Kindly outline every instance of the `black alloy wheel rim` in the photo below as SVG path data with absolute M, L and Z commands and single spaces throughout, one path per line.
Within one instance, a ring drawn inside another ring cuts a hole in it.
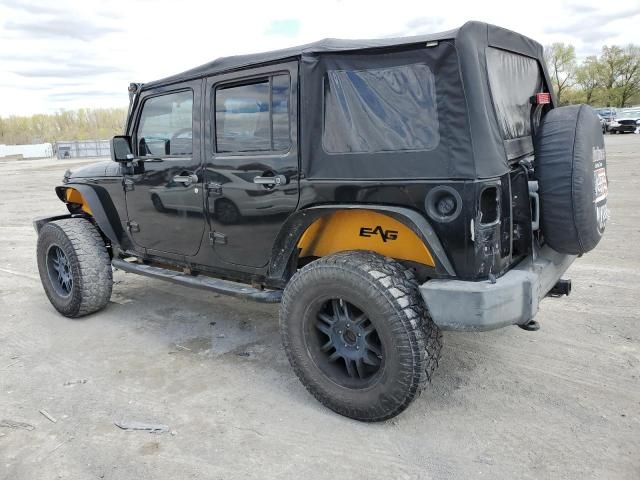
M 347 388 L 358 389 L 370 387 L 378 378 L 384 367 L 384 360 L 383 347 L 376 328 L 366 313 L 352 304 L 340 298 L 333 298 L 322 303 L 316 314 L 310 320 L 312 328 L 308 333 L 308 347 L 312 357 L 318 367 L 334 382 Z
M 73 277 L 70 263 L 66 255 L 60 247 L 54 245 L 48 248 L 46 262 L 50 282 L 57 294 L 62 297 L 67 297 L 71 294 L 73 287 Z

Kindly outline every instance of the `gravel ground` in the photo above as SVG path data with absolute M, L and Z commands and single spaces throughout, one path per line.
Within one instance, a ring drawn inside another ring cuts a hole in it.
M 281 347 L 277 329 L 277 307 L 254 304 L 117 272 L 112 301 L 104 311 L 81 320 L 69 320 L 57 314 L 46 299 L 37 274 L 32 217 L 66 211 L 52 190 L 69 164 L 57 161 L 0 161 L 0 174 L 5 183 L 0 196 L 0 478 L 9 480 L 56 479 L 192 479 L 339 478 L 640 479 L 640 337 L 638 325 L 640 302 L 640 135 L 607 136 L 611 218 L 601 246 L 576 262 L 569 272 L 575 290 L 569 298 L 544 300 L 539 316 L 542 329 L 532 334 L 515 327 L 479 334 L 446 333 L 442 361 L 432 384 L 403 415 L 383 424 L 363 424 L 335 415 L 315 401 L 295 378 Z M 122 419 L 169 425 L 166 433 L 126 432 L 113 425 Z M 6 421 L 27 423 L 31 429 L 12 427 Z M 38 412 L 44 409 L 56 422 Z

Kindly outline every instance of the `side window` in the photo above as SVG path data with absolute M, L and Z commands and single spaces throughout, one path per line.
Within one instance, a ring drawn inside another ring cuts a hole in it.
M 435 77 L 427 65 L 419 63 L 381 69 L 359 70 L 328 70 L 324 79 L 324 106 L 323 149 L 330 154 L 391 152 L 396 151 L 428 151 L 437 148 L 440 139 L 435 82 Z
M 192 91 L 184 91 L 148 98 L 143 105 L 137 131 L 138 153 L 141 156 L 191 155 L 193 150 L 192 119 L 193 95 Z
M 217 87 L 215 93 L 215 108 L 216 116 L 215 123 L 216 151 L 230 153 L 264 151 L 286 151 L 291 145 L 289 112 L 290 80 L 289 75 L 275 75 L 245 84 Z

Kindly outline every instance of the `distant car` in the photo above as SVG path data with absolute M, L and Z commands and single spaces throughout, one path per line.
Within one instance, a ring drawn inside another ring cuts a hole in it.
M 611 133 L 634 133 L 640 126 L 640 110 L 619 111 L 615 119 L 608 124 L 608 131 Z
M 607 130 L 607 121 L 604 117 L 599 114 L 598 113 L 598 118 L 600 122 L 601 130 L 602 128 L 602 133 L 605 134 Z
M 603 108 L 595 108 L 596 113 L 602 117 L 606 119 L 616 118 L 617 109 L 612 107 L 605 107 Z
M 609 126 L 611 122 L 615 120 L 617 113 L 617 109 L 612 107 L 607 107 L 603 108 L 594 108 L 594 110 L 600 118 L 604 120 L 604 128 L 603 133 L 609 132 Z M 601 120 L 601 124 L 603 123 Z

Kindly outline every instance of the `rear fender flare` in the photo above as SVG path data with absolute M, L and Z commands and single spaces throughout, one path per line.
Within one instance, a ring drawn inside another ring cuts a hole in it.
M 277 282 L 287 281 L 292 261 L 297 255 L 297 246 L 301 237 L 310 225 L 321 217 L 327 216 L 335 212 L 347 210 L 367 210 L 377 212 L 388 216 L 402 223 L 415 233 L 429 250 L 434 260 L 436 273 L 446 277 L 456 277 L 455 271 L 445 252 L 435 232 L 427 220 L 419 213 L 407 208 L 381 205 L 372 205 L 368 204 L 360 205 L 349 204 L 345 205 L 334 204 L 330 205 L 320 205 L 297 211 L 289 217 L 281 228 L 273 247 L 268 277 Z

